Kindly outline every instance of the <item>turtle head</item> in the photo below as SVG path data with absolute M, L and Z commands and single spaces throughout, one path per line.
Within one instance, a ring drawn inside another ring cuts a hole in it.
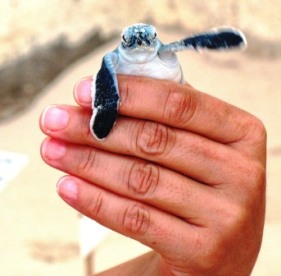
M 156 56 L 161 45 L 160 41 L 158 40 L 156 30 L 154 26 L 142 23 L 138 23 L 125 28 L 121 35 L 121 42 L 119 46 L 119 50 L 124 57 L 131 60 L 133 58 L 137 59 L 134 61 L 137 62 L 138 58 L 147 60 Z

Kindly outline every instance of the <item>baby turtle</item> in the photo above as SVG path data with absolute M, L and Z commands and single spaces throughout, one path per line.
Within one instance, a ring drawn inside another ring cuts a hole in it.
M 101 68 L 92 84 L 92 104 L 93 112 L 90 123 L 91 132 L 96 139 L 101 140 L 107 137 L 114 125 L 117 117 L 119 102 L 119 94 L 116 74 L 124 74 L 151 77 L 152 78 L 172 80 L 180 83 L 184 83 L 183 73 L 175 52 L 188 49 L 197 50 L 207 49 L 216 50 L 224 50 L 234 48 L 243 48 L 246 44 L 246 40 L 244 35 L 239 30 L 229 27 L 224 27 L 217 29 L 212 29 L 206 32 L 200 33 L 176 42 L 164 44 L 158 39 L 155 27 L 147 24 L 139 23 L 128 27 L 124 29 L 121 35 L 121 41 L 118 47 L 113 51 L 106 54 L 103 58 Z

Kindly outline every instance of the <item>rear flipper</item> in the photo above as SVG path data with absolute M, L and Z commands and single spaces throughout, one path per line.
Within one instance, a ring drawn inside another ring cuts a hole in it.
M 98 73 L 96 79 L 93 89 L 92 94 L 92 104 L 93 112 L 90 123 L 90 129 L 93 136 L 99 140 L 105 139 L 113 127 L 116 121 L 119 103 L 119 96 L 118 85 L 116 75 L 114 68 L 118 58 L 114 52 L 106 55 L 103 59 L 101 68 Z

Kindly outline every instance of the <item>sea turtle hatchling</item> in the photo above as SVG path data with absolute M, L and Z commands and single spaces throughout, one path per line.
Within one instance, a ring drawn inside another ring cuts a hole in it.
M 119 94 L 116 74 L 123 74 L 143 76 L 160 79 L 172 80 L 180 83 L 184 82 L 183 73 L 175 52 L 188 49 L 199 50 L 203 49 L 220 50 L 224 50 L 234 48 L 243 48 L 246 44 L 246 39 L 242 32 L 231 27 L 225 27 L 214 29 L 188 37 L 180 41 L 164 44 L 158 39 L 155 27 L 147 24 L 137 23 L 124 29 L 121 35 L 121 42 L 115 50 L 106 54 L 103 58 L 101 68 L 94 79 L 92 85 L 92 104 L 93 112 L 90 123 L 91 132 L 96 139 L 101 140 L 107 137 L 114 125 L 117 117 L 119 102 Z

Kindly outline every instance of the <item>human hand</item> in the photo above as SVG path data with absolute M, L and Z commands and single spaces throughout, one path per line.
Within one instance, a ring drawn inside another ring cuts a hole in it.
M 40 120 L 41 130 L 49 136 L 42 144 L 41 155 L 46 163 L 69 174 L 59 180 L 57 188 L 60 196 L 69 204 L 80 212 L 106 226 L 143 243 L 152 248 L 155 253 L 141 262 L 128 264 L 131 268 L 126 269 L 123 265 L 121 276 L 139 271 L 133 275 L 249 275 L 257 258 L 261 242 L 264 222 L 265 200 L 266 132 L 261 122 L 253 116 L 237 108 L 196 90 L 187 84 L 183 85 L 168 81 L 148 79 L 128 76 L 118 76 L 121 101 L 117 123 L 105 141 L 97 141 L 90 135 L 89 122 L 91 113 L 90 78 L 83 79 L 76 86 L 74 95 L 80 107 L 62 105 L 46 108 Z

